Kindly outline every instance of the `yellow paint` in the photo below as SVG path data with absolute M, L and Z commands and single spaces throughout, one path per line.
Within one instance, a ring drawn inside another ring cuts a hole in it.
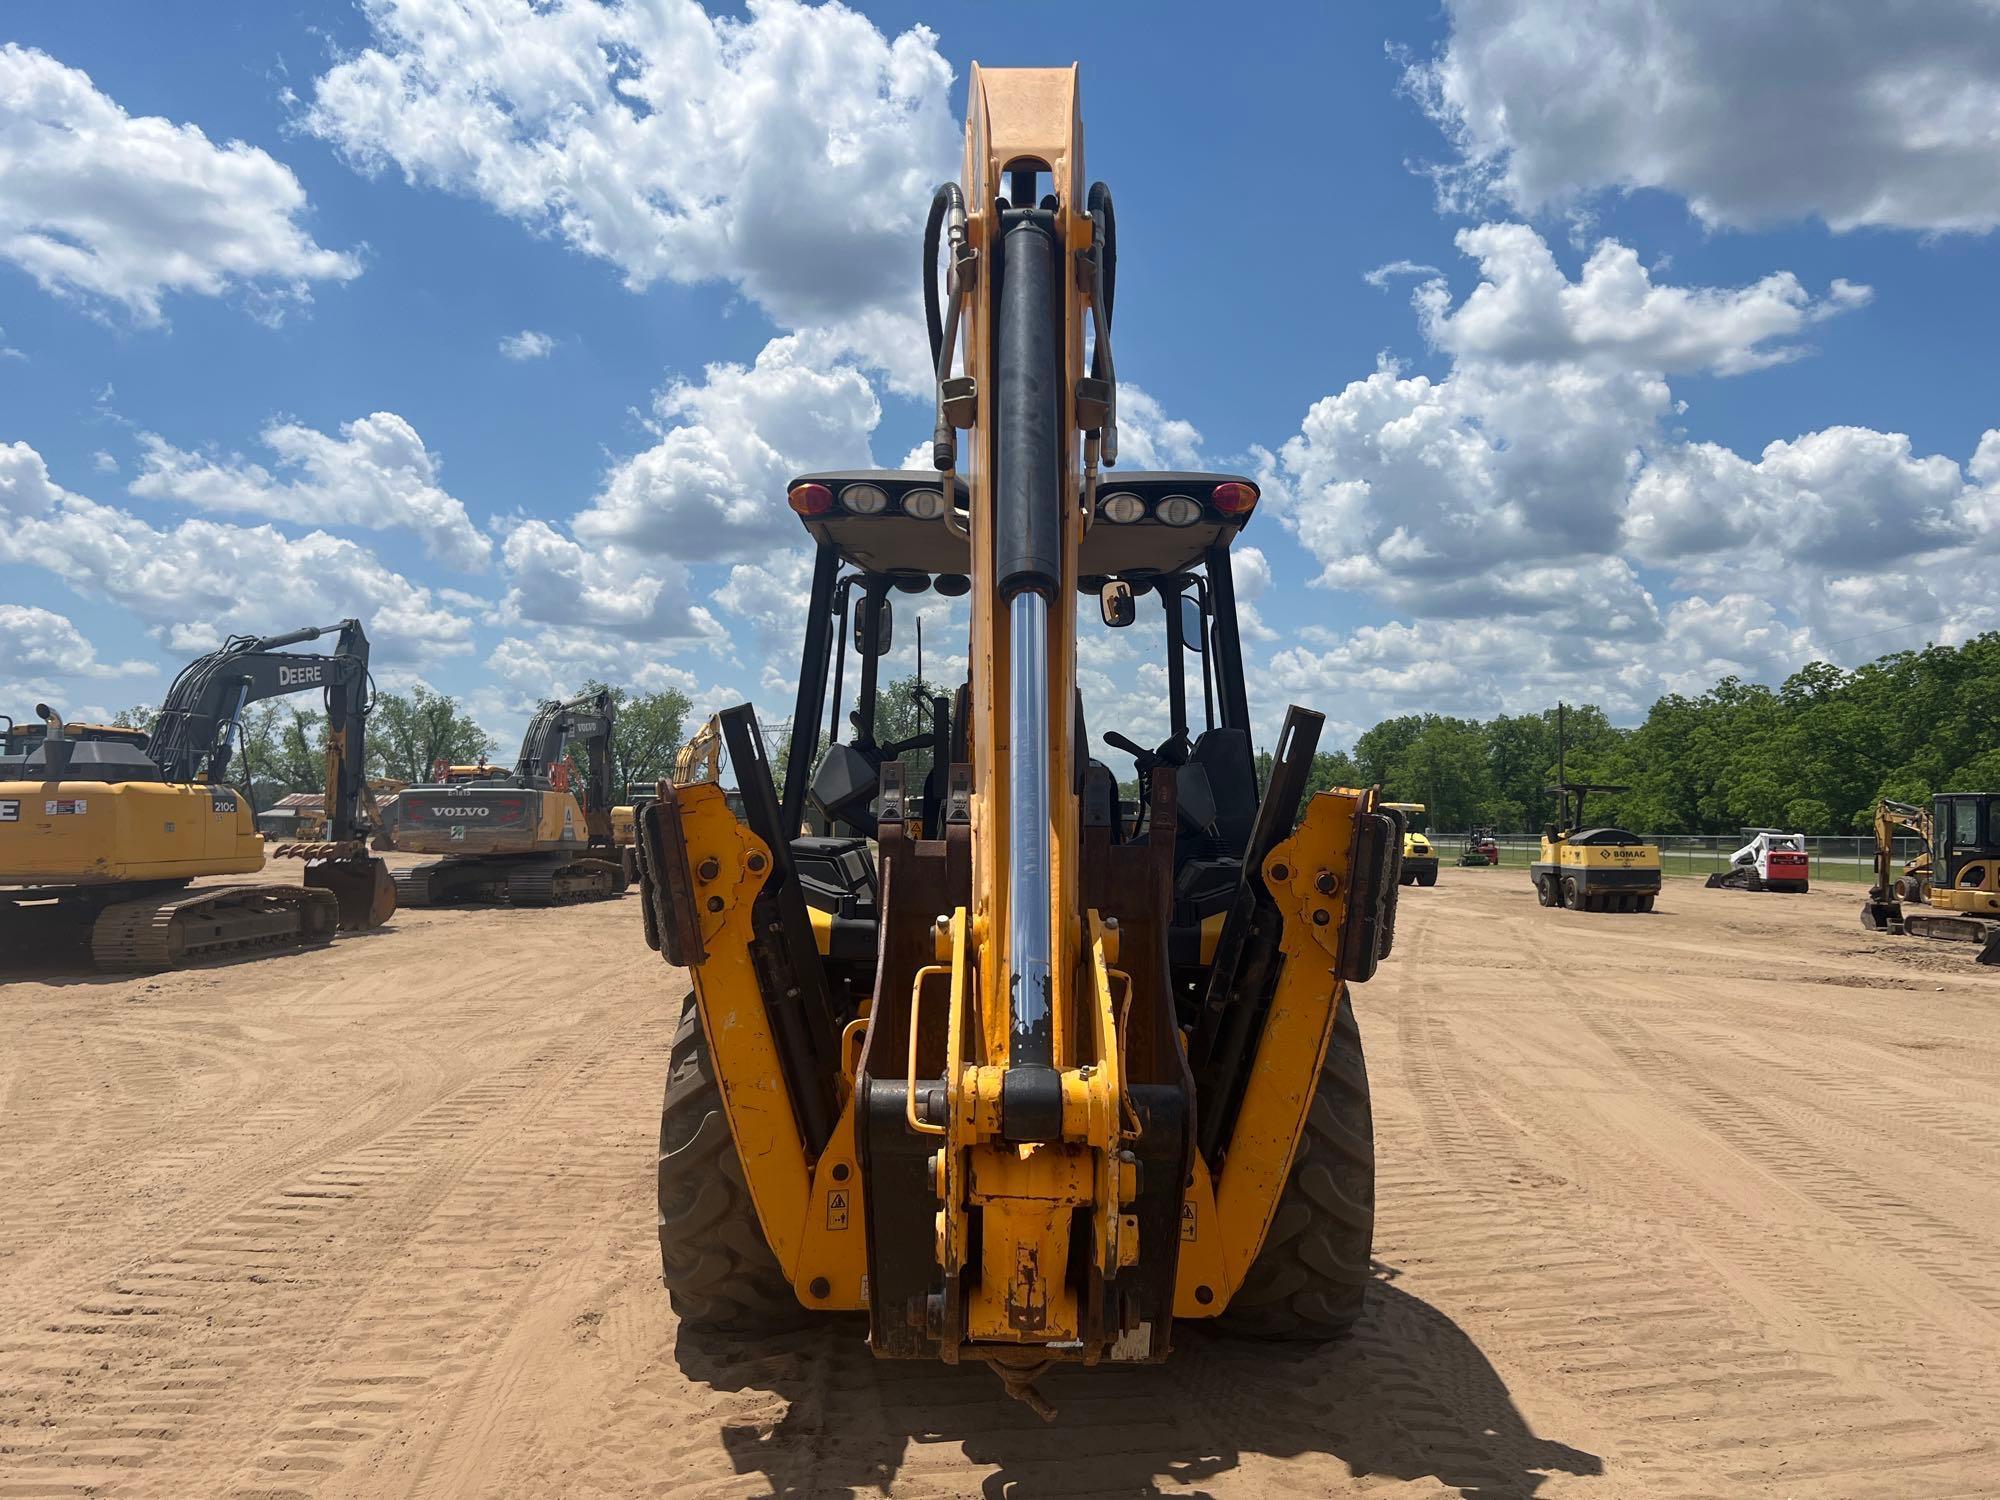
M 14 781 L 0 782 L 0 803 L 14 804 L 15 815 L 0 822 L 0 884 L 87 884 L 257 872 L 265 866 L 264 842 L 256 829 L 248 801 L 232 789 L 156 782 Z
M 710 781 L 682 788 L 677 799 L 690 872 L 715 859 L 719 874 L 710 882 L 693 875 L 697 919 L 707 961 L 689 972 L 725 1109 L 763 1232 L 788 1280 L 796 1277 L 813 1189 L 805 1149 L 783 1082 L 776 1043 L 769 1026 L 750 955 L 753 900 L 772 870 L 769 849 L 729 809 L 720 786 Z
M 1203 967 L 1213 967 L 1216 949 L 1227 917 L 1227 912 L 1219 912 L 1203 919 L 1200 925 L 1199 947 L 1199 961 Z
M 792 1278 L 795 1291 L 804 1305 L 832 1310 L 866 1310 L 863 1287 L 867 1271 L 864 1187 L 856 1152 L 853 1104 L 850 1097 L 814 1170 L 811 1193 L 801 1230 L 801 1249 Z M 814 1281 L 823 1279 L 828 1286 L 824 1295 L 815 1295 Z
M 1261 1247 L 1293 1160 L 1345 986 L 1337 977 L 1340 935 L 1355 874 L 1356 825 L 1372 794 L 1340 789 L 1313 796 L 1298 830 L 1270 853 L 1263 866 L 1266 883 L 1284 919 L 1280 946 L 1285 958 L 1219 1179 L 1211 1188 L 1203 1166 L 1185 1200 L 1194 1206 L 1195 1240 L 1183 1239 L 1176 1289 L 1177 1316 L 1214 1316 L 1228 1304 Z M 1203 1304 L 1196 1294 L 1198 1287 L 1209 1286 L 1213 1299 Z M 1318 889 L 1324 876 L 1331 876 L 1331 893 Z

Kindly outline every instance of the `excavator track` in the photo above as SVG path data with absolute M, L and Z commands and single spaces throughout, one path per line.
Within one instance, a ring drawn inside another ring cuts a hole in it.
M 438 872 L 445 868 L 447 861 L 437 860 L 413 867 L 392 872 L 398 908 L 428 907 L 436 903 L 437 896 L 437 883 L 434 878 Z
M 461 903 L 503 903 L 524 907 L 562 905 L 617 897 L 628 885 L 619 863 L 606 858 L 488 859 L 447 857 L 394 873 L 398 907 L 428 907 Z
M 332 941 L 339 922 L 339 903 L 331 892 L 286 884 L 224 887 L 110 904 L 98 914 L 91 931 L 91 958 L 100 969 L 129 972 L 156 972 L 215 957 L 252 951 L 320 946 Z
M 617 863 L 601 859 L 582 859 L 520 865 L 509 871 L 506 899 L 514 906 L 548 906 L 607 899 L 617 896 L 624 889 L 623 871 Z

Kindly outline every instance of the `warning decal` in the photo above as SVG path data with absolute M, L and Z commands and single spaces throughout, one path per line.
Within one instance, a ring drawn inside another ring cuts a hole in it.
M 849 1191 L 842 1188 L 833 1188 L 827 1194 L 826 1229 L 830 1231 L 847 1230 L 849 1222 Z
M 1184 1200 L 1181 1212 L 1181 1239 L 1186 1242 L 1193 1242 L 1197 1237 L 1197 1225 L 1195 1205 Z

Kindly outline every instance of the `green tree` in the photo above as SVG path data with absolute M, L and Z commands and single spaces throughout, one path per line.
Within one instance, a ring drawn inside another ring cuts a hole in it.
M 688 737 L 687 717 L 693 705 L 688 695 L 675 687 L 642 694 L 594 680 L 586 681 L 577 696 L 609 691 L 614 705 L 615 717 L 610 746 L 612 800 L 625 801 L 627 788 L 636 783 L 649 784 L 671 777 L 676 756 Z M 583 786 L 587 771 L 581 748 L 573 745 L 570 751 L 575 786 Z
M 407 694 L 378 692 L 368 726 L 368 758 L 370 773 L 414 783 L 430 780 L 434 765 L 474 763 L 494 753 L 498 743 L 474 721 L 456 697 L 438 693 L 419 683 Z

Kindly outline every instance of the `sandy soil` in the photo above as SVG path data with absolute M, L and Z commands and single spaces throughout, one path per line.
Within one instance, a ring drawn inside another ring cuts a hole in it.
M 681 981 L 642 946 L 634 902 L 550 912 L 419 912 L 325 951 L 151 978 L 0 973 L 0 1494 L 419 1496 L 1215 1493 L 1901 1497 L 2000 1494 L 2000 975 L 1973 967 L 1970 950 L 1863 934 L 1851 888 L 1801 898 L 1710 892 L 1676 881 L 1651 918 L 1540 910 L 1519 871 L 1446 871 L 1439 888 L 1407 893 L 1397 958 L 1359 997 L 1375 1082 L 1381 1167 L 1380 1283 L 1361 1335 L 1340 1348 L 1288 1356 L 1187 1330 L 1164 1370 L 1063 1373 L 1046 1382 L 1062 1421 L 1046 1429 L 983 1372 L 875 1364 L 849 1322 L 753 1347 L 681 1336 L 657 1286 L 651 1197 L 657 1101 Z

